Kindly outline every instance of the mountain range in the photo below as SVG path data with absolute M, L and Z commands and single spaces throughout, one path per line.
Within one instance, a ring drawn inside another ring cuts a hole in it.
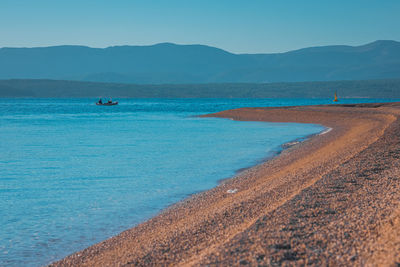
M 27 48 L 0 48 L 0 79 L 45 79 L 144 84 L 213 83 L 260 83 L 316 81 L 353 80 L 400 78 L 400 42 L 394 41 L 376 41 L 365 45 L 357 46 L 337 45 L 305 48 L 284 53 L 266 54 L 234 54 L 218 48 L 202 45 L 180 45 L 169 43 L 164 43 L 148 46 L 116 46 L 105 48 L 93 48 L 82 46 L 62 46 Z

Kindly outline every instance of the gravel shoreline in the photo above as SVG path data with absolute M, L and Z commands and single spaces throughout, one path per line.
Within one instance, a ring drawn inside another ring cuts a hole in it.
M 55 266 L 138 266 L 171 265 L 192 266 L 215 265 L 227 266 L 236 265 L 342 265 L 346 266 L 365 265 L 395 266 L 400 263 L 400 103 L 311 106 L 275 108 L 245 108 L 220 112 L 206 116 L 229 118 L 237 120 L 312 123 L 320 124 L 333 129 L 324 134 L 315 136 L 283 151 L 279 156 L 244 171 L 213 189 L 193 196 L 167 209 L 155 217 L 114 237 L 71 255 L 50 265 Z

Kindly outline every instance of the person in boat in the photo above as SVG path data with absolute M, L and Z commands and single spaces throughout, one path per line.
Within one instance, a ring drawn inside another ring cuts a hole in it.
M 109 98 L 108 103 L 112 103 L 112 100 L 110 99 Z
M 102 104 L 102 99 L 100 98 L 98 102 L 100 104 Z

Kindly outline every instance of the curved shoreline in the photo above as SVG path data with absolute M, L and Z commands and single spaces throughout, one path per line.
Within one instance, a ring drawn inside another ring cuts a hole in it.
M 249 170 L 256 166 L 264 163 L 273 159 L 278 156 L 286 150 L 291 149 L 292 149 L 296 146 L 314 137 L 315 136 L 322 135 L 329 132 L 333 128 L 329 128 L 325 127 L 325 128 L 322 132 L 306 135 L 307 136 L 297 138 L 282 144 L 275 149 L 271 150 L 266 156 L 255 161 L 254 164 L 236 170 L 234 175 L 226 178 L 223 178 L 217 181 L 217 186 L 228 180 L 237 178 L 238 177 L 242 174 L 242 172 Z
M 375 253 L 373 242 L 357 237 L 356 232 L 372 234 L 372 229 L 384 229 L 385 233 L 396 230 L 400 226 L 398 205 L 400 199 L 396 181 L 391 185 L 392 195 L 370 194 L 379 184 L 367 190 L 365 195 L 352 190 L 345 200 L 335 197 L 355 184 L 340 182 L 343 177 L 350 177 L 365 172 L 372 168 L 384 173 L 391 171 L 396 173 L 394 161 L 397 152 L 381 158 L 390 162 L 384 168 L 373 166 L 376 153 L 385 152 L 395 147 L 395 143 L 387 146 L 395 138 L 400 110 L 400 103 L 370 104 L 273 108 L 245 108 L 220 112 L 206 116 L 230 118 L 237 120 L 314 123 L 333 129 L 322 135 L 318 135 L 282 152 L 279 156 L 244 171 L 238 176 L 225 182 L 214 189 L 195 195 L 175 205 L 153 218 L 114 237 L 69 256 L 51 265 L 57 266 L 176 265 L 198 265 L 217 264 L 224 265 L 253 264 L 307 264 L 342 264 L 347 265 L 369 263 L 394 264 L 399 247 L 396 239 L 386 252 L 382 250 Z M 380 217 L 374 221 L 360 210 L 356 212 L 349 208 L 356 202 L 360 205 L 380 200 L 383 206 L 392 208 L 375 210 L 375 215 L 385 209 L 386 218 L 394 218 L 388 226 Z M 315 204 L 321 193 L 332 188 L 322 184 L 336 182 L 334 193 L 329 193 Z M 381 232 L 372 240 L 385 244 L 392 235 L 385 236 Z M 371 185 L 370 179 L 360 183 L 356 180 L 362 190 Z M 362 215 L 369 218 L 362 230 L 355 227 L 365 221 Z M 332 237 L 336 235 L 345 236 L 350 235 L 353 239 Z M 358 217 L 356 224 L 351 220 L 352 216 Z M 357 161 L 362 157 L 369 159 L 362 162 Z M 345 171 L 349 172 L 343 176 L 337 174 Z M 305 233 L 309 236 L 297 237 Z M 361 248 L 368 248 L 367 253 Z M 335 216 L 341 217 L 335 221 Z M 374 153 L 367 152 L 374 149 Z M 315 196 L 310 198 L 307 194 Z

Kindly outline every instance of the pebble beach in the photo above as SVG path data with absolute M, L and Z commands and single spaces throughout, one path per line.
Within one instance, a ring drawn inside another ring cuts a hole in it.
M 78 252 L 50 265 L 51 266 L 235 266 L 239 265 L 260 266 L 317 265 L 358 266 L 362 265 L 381 266 L 396 266 L 400 261 L 400 103 L 358 104 L 267 108 L 243 108 L 206 115 L 204 117 L 217 117 L 248 121 L 288 122 L 320 124 L 330 130 L 290 146 L 276 157 L 241 172 L 235 177 L 223 181 L 218 187 L 192 196 L 170 207 L 151 219 L 116 236 Z

